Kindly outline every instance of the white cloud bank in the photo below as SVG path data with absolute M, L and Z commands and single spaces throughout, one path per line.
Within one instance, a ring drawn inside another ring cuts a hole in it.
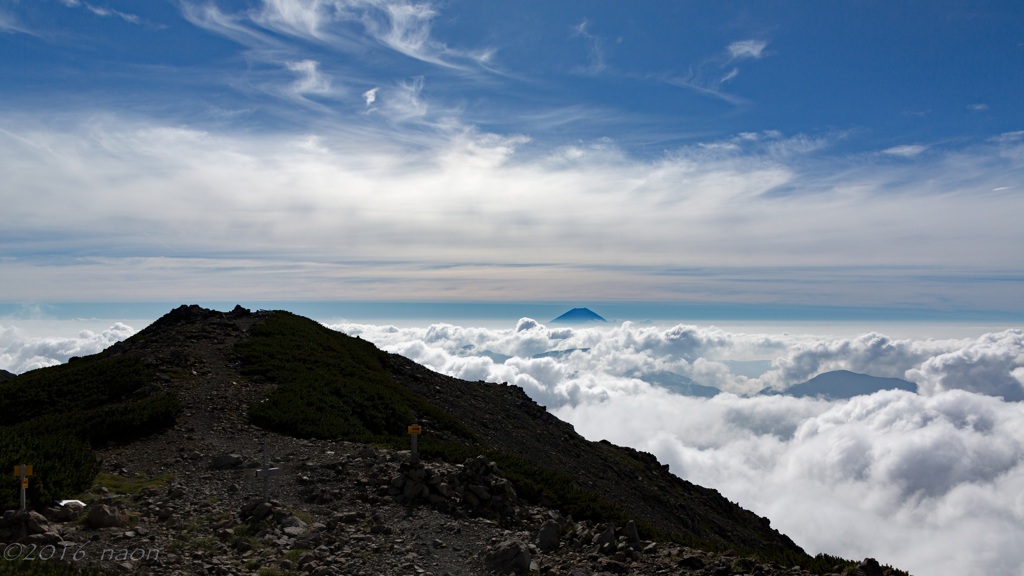
M 98 333 L 88 330 L 82 330 L 76 336 L 64 337 L 36 337 L 27 335 L 15 325 L 5 326 L 0 323 L 0 368 L 16 374 L 31 370 L 66 363 L 72 356 L 84 356 L 98 353 L 115 343 L 123 340 L 135 334 L 135 329 L 118 321 L 109 328 Z
M 1024 498 L 1024 411 L 1021 406 L 986 394 L 1020 394 L 1024 372 L 1024 330 L 1014 329 L 973 338 L 949 340 L 894 339 L 874 332 L 850 339 L 784 334 L 750 334 L 696 326 L 653 327 L 628 324 L 601 328 L 553 328 L 525 318 L 514 328 L 499 330 L 436 324 L 424 329 L 344 323 L 332 326 L 458 378 L 514 383 L 592 440 L 605 439 L 654 453 L 680 477 L 720 490 L 725 496 L 762 515 L 811 553 L 824 552 L 857 559 L 870 556 L 920 575 L 955 576 L 971 573 L 1018 576 L 1024 568 Z M 744 398 L 728 392 L 709 399 L 680 396 L 632 377 L 647 372 L 670 370 L 703 384 L 748 394 L 768 385 L 792 386 L 822 372 L 844 369 L 880 376 L 908 378 L 919 384 L 922 394 L 892 390 L 835 402 L 777 396 Z M 730 364 L 758 361 L 769 366 L 758 378 L 732 373 Z M 553 350 L 563 354 L 535 357 Z

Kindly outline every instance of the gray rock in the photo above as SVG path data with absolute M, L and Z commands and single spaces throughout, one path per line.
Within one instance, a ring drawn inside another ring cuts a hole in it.
M 127 520 L 127 514 L 123 511 L 116 508 L 109 507 L 105 504 L 97 504 L 90 507 L 87 518 L 89 525 L 95 528 L 115 527 L 122 528 L 126 526 Z
M 236 468 L 244 464 L 245 460 L 242 456 L 235 454 L 223 454 L 214 458 L 211 463 L 211 467 L 218 470 L 223 470 Z
M 529 572 L 532 558 L 528 548 L 525 544 L 517 541 L 505 541 L 491 548 L 484 557 L 484 564 L 487 569 L 496 571 L 502 574 L 513 572 L 517 574 L 524 574 Z
M 53 531 L 53 530 L 45 517 L 39 513 L 34 511 L 28 511 L 27 526 L 29 534 L 41 534 Z
M 559 544 L 559 540 L 561 533 L 561 526 L 556 520 L 549 520 L 540 527 L 538 534 L 538 546 L 541 551 L 551 551 L 557 549 Z
M 635 523 L 632 519 L 625 524 L 623 531 L 629 543 L 638 543 L 640 540 Z
M 604 531 L 592 541 L 599 547 L 603 547 L 607 544 L 615 542 L 615 528 L 613 524 L 609 523 Z

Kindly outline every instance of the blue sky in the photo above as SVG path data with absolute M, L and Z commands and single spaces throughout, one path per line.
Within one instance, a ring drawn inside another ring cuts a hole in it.
M 659 2 L 413 2 L 378 0 L 0 1 L 0 266 L 2 302 L 245 301 L 617 301 L 976 311 L 1021 317 L 1024 280 L 1024 107 L 1024 9 L 1014 2 Z

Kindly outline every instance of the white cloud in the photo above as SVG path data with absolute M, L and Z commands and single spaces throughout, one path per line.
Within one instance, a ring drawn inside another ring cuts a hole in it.
M 319 63 L 315 60 L 305 60 L 286 63 L 287 68 L 299 75 L 299 79 L 294 82 L 291 89 L 296 96 L 303 96 L 307 94 L 326 95 L 331 94 L 332 90 L 330 80 L 323 74 L 319 71 Z
M 123 268 L 109 274 L 141 279 L 130 267 L 151 258 L 244 260 L 258 254 L 265 268 L 291 261 L 303 277 L 327 275 L 306 285 L 330 293 L 331 278 L 362 276 L 352 287 L 383 298 L 382 286 L 397 285 L 403 273 L 411 294 L 449 290 L 502 294 L 515 301 L 534 291 L 543 298 L 635 299 L 674 300 L 742 299 L 756 283 L 758 300 L 788 302 L 926 306 L 952 302 L 965 306 L 1017 305 L 1012 274 L 1002 284 L 981 281 L 1024 266 L 1014 209 L 1024 198 L 991 191 L 1012 179 L 1020 162 L 1010 141 L 904 163 L 879 165 L 872 154 L 835 166 L 814 156 L 829 139 L 752 132 L 704 146 L 683 147 L 651 160 L 635 161 L 611 143 L 573 149 L 558 160 L 532 147 L 528 135 L 503 136 L 475 131 L 431 104 L 421 76 L 377 91 L 374 104 L 389 122 L 363 115 L 344 123 L 328 123 L 298 138 L 256 134 L 234 135 L 99 116 L 71 126 L 32 126 L 4 118 L 0 135 L 0 166 L 9 185 L 0 190 L 7 232 L 19 242 L 4 249 L 9 259 L 33 251 L 108 255 L 76 262 L 90 267 L 88 284 L 108 277 L 94 274 L 103 262 Z M 14 299 L 59 289 L 62 270 L 40 260 L 16 273 L 11 259 L 0 262 Z M 292 61 L 288 88 L 306 95 L 333 89 L 313 60 Z M 302 145 L 316 135 L 317 147 Z
M 664 80 L 670 84 L 691 89 L 703 94 L 718 98 L 735 106 L 741 106 L 748 103 L 744 98 L 724 91 L 723 85 L 739 76 L 740 70 L 735 63 L 742 60 L 756 60 L 766 56 L 764 51 L 767 46 L 767 42 L 756 40 L 735 41 L 727 47 L 725 51 L 707 58 L 691 66 L 686 74 L 669 76 Z
M 749 58 L 758 59 L 762 57 L 764 50 L 767 46 L 766 42 L 758 40 L 746 40 L 734 42 L 728 46 L 728 50 L 729 54 L 732 59 L 738 59 Z
M 70 357 L 90 355 L 100 352 L 115 343 L 132 336 L 135 332 L 134 328 L 118 322 L 98 334 L 88 330 L 80 331 L 77 336 L 67 337 L 29 337 L 15 325 L 7 326 L 0 325 L 0 368 L 16 374 L 39 368 L 65 363 Z
M 574 72 L 588 74 L 596 74 L 604 71 L 607 67 L 605 61 L 602 38 L 590 33 L 588 29 L 590 23 L 585 17 L 581 23 L 573 27 L 573 36 L 581 38 L 587 42 L 588 48 L 588 59 L 586 65 L 574 68 Z
M 918 155 L 928 149 L 928 147 L 923 145 L 901 145 L 884 150 L 883 153 L 886 154 L 910 158 Z
M 127 22 L 135 24 L 141 24 L 141 19 L 136 15 L 122 12 L 114 9 L 92 5 L 88 3 L 84 3 L 84 6 L 91 12 L 102 17 L 109 17 L 116 16 Z
M 727 497 L 772 519 L 774 525 L 812 553 L 823 552 L 857 558 L 871 556 L 918 574 L 955 575 L 979 571 L 990 574 L 1015 575 L 1024 565 L 1024 556 L 1015 543 L 1024 533 L 1024 514 L 1017 492 L 1024 486 L 1024 417 L 1018 406 L 963 392 L 944 392 L 929 398 L 902 392 L 887 392 L 835 403 L 789 398 L 740 399 L 728 394 L 708 400 L 675 397 L 662 393 L 610 396 L 606 400 L 554 410 L 591 439 L 604 438 L 656 454 L 675 474 L 722 492 Z
M 16 16 L 0 8 L 0 32 L 7 33 L 25 33 L 30 34 L 32 33 L 20 23 Z
M 376 100 L 376 95 L 380 87 L 375 87 L 363 93 L 363 98 L 365 102 L 367 108 L 373 105 Z
M 1004 332 L 987 334 L 969 345 L 932 357 L 907 373 L 908 377 L 916 381 L 925 393 L 937 393 L 944 390 L 962 389 L 993 396 L 1001 396 L 1010 401 L 1024 401 L 1024 385 L 1020 377 L 1024 363 L 1024 330 L 1009 330 Z

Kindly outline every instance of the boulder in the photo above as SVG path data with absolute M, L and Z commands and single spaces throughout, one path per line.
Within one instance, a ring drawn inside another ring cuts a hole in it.
M 855 572 L 856 576 L 883 576 L 883 572 L 881 567 L 875 558 L 865 558 L 858 566 Z
M 88 524 L 94 528 L 119 527 L 125 527 L 127 523 L 127 514 L 122 510 L 110 507 L 105 504 L 98 504 L 90 507 L 87 518 Z
M 518 574 L 524 574 L 529 572 L 532 559 L 529 549 L 525 544 L 517 541 L 505 541 L 488 550 L 484 558 L 485 567 L 489 570 L 497 571 L 501 574 L 507 574 L 511 572 Z
M 235 468 L 242 466 L 245 462 L 245 458 L 236 454 L 224 454 L 215 457 L 211 463 L 211 467 L 218 470 L 223 470 Z
M 540 527 L 538 534 L 538 548 L 543 551 L 552 551 L 558 548 L 561 531 L 561 526 L 556 520 L 549 520 Z
M 629 520 L 626 524 L 623 529 L 624 534 L 626 537 L 628 542 L 632 544 L 639 543 L 640 539 L 634 520 Z

